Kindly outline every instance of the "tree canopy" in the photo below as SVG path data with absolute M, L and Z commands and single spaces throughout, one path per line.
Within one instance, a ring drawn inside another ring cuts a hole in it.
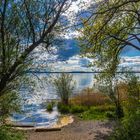
M 140 0 L 106 0 L 98 3 L 96 9 L 92 9 L 90 17 L 86 18 L 83 23 L 84 27 L 81 31 L 81 35 L 80 39 L 82 51 L 87 54 L 91 57 L 96 58 L 98 63 L 96 63 L 98 67 L 102 67 L 102 69 L 111 71 L 117 69 L 117 66 L 119 62 L 119 56 L 124 49 L 128 47 L 132 47 L 140 51 Z
M 59 36 L 62 23 L 60 19 L 61 19 L 64 12 L 68 9 L 72 2 L 72 0 L 71 1 L 65 0 L 19 0 L 4 0 L 0 1 L 0 96 L 2 96 L 5 92 L 6 91 L 14 87 L 12 83 L 18 79 L 22 75 L 24 70 L 26 66 L 28 66 L 31 53 L 35 48 L 42 44 L 44 44 L 45 48 L 48 49 L 53 40 L 55 36 Z

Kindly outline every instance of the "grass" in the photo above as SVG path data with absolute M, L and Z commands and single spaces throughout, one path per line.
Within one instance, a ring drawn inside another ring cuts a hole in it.
M 71 108 L 70 112 L 73 114 L 81 113 L 87 111 L 88 109 L 88 107 L 84 106 L 75 105 L 71 106 Z
M 98 112 L 96 111 L 91 113 L 91 111 L 86 111 L 86 112 L 79 114 L 78 113 L 78 117 L 79 117 L 83 120 L 104 120 L 108 118 L 106 116 L 105 113 Z
M 90 107 L 90 109 L 80 114 L 78 114 L 78 118 L 79 117 L 83 120 L 102 120 L 114 118 L 115 117 L 114 113 L 115 115 L 114 111 L 114 107 L 109 105 L 105 105 L 107 106 L 98 106 L 94 107 L 96 106 Z
M 70 99 L 70 105 L 63 105 L 62 103 L 58 103 L 58 110 L 63 114 L 68 114 L 66 113 L 73 114 L 74 114 L 83 120 L 100 120 L 111 119 L 115 117 L 114 112 L 115 112 L 115 108 L 111 103 L 108 96 L 105 95 L 94 91 L 94 90 L 90 88 L 86 88 L 88 89 L 85 89 L 78 95 Z
M 90 88 L 89 88 L 82 90 L 80 94 L 76 96 L 71 98 L 69 101 L 70 105 L 63 105 L 62 103 L 58 103 L 58 110 L 63 114 L 67 114 L 67 113 L 76 115 L 77 116 L 83 120 L 97 120 L 114 119 L 115 117 L 115 106 L 113 105 L 112 104 L 108 96 L 105 95 L 94 90 Z
M 78 95 L 74 97 L 69 100 L 70 101 L 70 105 L 64 105 L 61 103 L 58 104 L 58 110 L 63 114 L 67 114 L 67 113 L 76 115 L 77 116 L 81 119 L 84 120 L 100 120 L 111 119 L 115 117 L 114 113 L 115 111 L 115 107 L 112 105 L 111 104 L 109 97 L 90 88 L 86 88 L 88 89 L 85 89 Z
M 90 107 L 78 105 L 64 105 L 60 103 L 59 102 L 58 107 L 59 112 L 61 112 L 63 114 L 73 114 L 79 117 L 80 119 L 85 120 L 103 120 L 108 119 L 112 118 L 111 119 L 115 117 L 114 113 L 115 111 L 115 107 L 111 105 L 93 106 Z
M 70 113 L 73 114 L 81 113 L 87 110 L 88 108 L 86 106 L 72 105 L 65 105 L 61 103 L 58 103 L 58 111 L 64 114 Z
M 0 126 L 0 140 L 25 140 L 25 136 L 23 132 L 15 130 L 10 127 L 4 126 Z

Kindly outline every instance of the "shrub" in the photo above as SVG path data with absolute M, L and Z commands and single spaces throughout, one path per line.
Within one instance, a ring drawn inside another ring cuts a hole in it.
M 0 126 L 0 140 L 23 140 L 24 139 L 25 140 L 23 133 L 16 131 L 13 130 L 9 127 L 5 126 Z
M 138 78 L 132 75 L 132 78 L 130 74 L 130 79 L 128 79 L 127 91 L 128 95 L 127 93 L 128 98 L 127 99 L 124 103 L 125 116 L 116 128 L 113 133 L 110 139 L 111 140 L 139 140 L 140 136 L 140 105 L 139 101 L 140 89 L 140 83 Z
M 69 98 L 73 91 L 74 87 L 73 79 L 72 75 L 68 74 L 62 73 L 60 76 L 55 79 L 53 79 L 53 83 L 55 87 L 56 91 L 58 94 L 60 98 L 62 103 L 66 105 L 70 104 L 69 103 Z
M 53 104 L 49 103 L 47 106 L 47 111 L 49 112 L 53 111 Z
M 50 101 L 52 102 L 48 102 L 46 107 L 47 111 L 51 112 L 52 110 L 53 112 L 53 108 L 56 104 L 56 102 L 54 101 Z
M 75 105 L 71 106 L 71 113 L 81 113 L 87 110 L 88 108 L 84 106 L 80 106 Z
M 124 118 L 123 121 L 121 121 L 119 125 L 114 131 L 110 138 L 110 140 L 139 140 L 140 136 L 140 112 L 139 113 L 133 114 L 132 114 L 128 117 Z
M 138 109 L 139 111 L 140 105 L 140 82 L 138 77 L 134 76 L 128 81 L 128 90 L 127 90 L 128 92 L 127 97 L 128 95 L 127 100 L 128 101 L 125 101 L 124 107 L 126 112 L 124 112 L 130 114 L 136 112 Z
M 21 108 L 20 104 L 21 106 L 20 102 L 20 98 L 18 94 L 19 93 L 14 92 L 10 92 L 0 97 L 0 122 L 5 122 L 5 120 L 8 116 L 9 117 L 10 114 L 14 112 L 20 112 L 20 106 Z
M 111 105 L 103 105 L 105 106 L 101 105 L 103 106 L 95 106 L 90 108 L 90 110 L 94 110 L 95 111 L 100 112 L 113 111 L 111 112 L 115 111 L 115 106 Z
M 118 118 L 119 119 L 124 117 L 124 111 L 122 105 L 118 104 L 116 107 L 116 112 L 115 110 L 116 115 Z
M 58 111 L 65 114 L 68 113 L 70 113 L 70 107 L 71 106 L 67 105 L 61 103 L 58 103 L 57 108 L 58 106 Z
M 105 113 L 103 112 L 98 112 L 92 109 L 89 110 L 84 112 L 78 115 L 78 116 L 84 120 L 102 120 L 106 119 Z
M 116 116 L 114 112 L 108 111 L 106 112 L 105 113 L 106 117 L 110 119 L 112 119 L 116 118 Z
M 65 105 L 62 103 L 58 103 L 58 107 L 57 105 L 58 109 L 58 111 L 62 113 L 73 113 L 73 114 L 77 113 L 81 113 L 88 110 L 88 107 L 84 106 L 76 105 Z

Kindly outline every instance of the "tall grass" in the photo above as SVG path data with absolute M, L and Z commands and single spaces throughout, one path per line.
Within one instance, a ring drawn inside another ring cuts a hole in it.
M 88 107 L 92 106 L 103 105 L 111 102 L 110 101 L 110 100 L 108 96 L 96 91 L 95 92 L 92 88 L 88 88 L 83 90 L 79 93 L 79 94 L 74 97 L 70 99 L 70 103 L 73 104 L 77 105 L 90 106 Z

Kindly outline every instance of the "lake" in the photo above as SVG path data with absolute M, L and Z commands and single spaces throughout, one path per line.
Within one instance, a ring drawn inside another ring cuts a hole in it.
M 35 85 L 32 89 L 28 87 L 22 87 L 20 92 L 22 96 L 23 99 L 25 99 L 25 101 L 22 107 L 22 109 L 23 113 L 14 113 L 11 117 L 12 122 L 17 123 L 15 124 L 25 125 L 44 126 L 49 127 L 56 123 L 57 122 L 60 115 L 55 106 L 54 109 L 52 113 L 47 112 L 44 104 L 47 104 L 46 101 L 52 99 L 57 99 L 59 98 L 55 90 L 53 85 L 50 82 L 53 77 L 56 77 L 60 74 L 56 73 L 51 74 L 47 73 L 36 73 L 36 75 L 31 75 L 32 79 L 34 80 L 36 84 Z M 78 94 L 81 90 L 86 88 L 89 87 L 93 87 L 94 75 L 93 73 L 73 73 L 73 80 L 75 83 L 75 85 L 74 94 Z
M 22 107 L 22 109 L 23 113 L 17 114 L 19 113 L 14 113 L 11 117 L 12 122 L 19 124 L 26 125 L 42 126 L 49 127 L 53 125 L 57 122 L 60 115 L 56 107 L 54 107 L 53 112 L 50 113 L 46 111 L 47 100 L 54 99 L 59 99 L 54 87 L 51 83 L 51 80 L 59 75 L 59 73 L 50 73 L 52 74 L 46 73 L 36 73 L 30 76 L 34 81 L 36 83 L 34 87 L 32 88 L 22 86 L 24 87 L 22 87 L 20 92 L 22 96 L 23 99 L 25 99 L 25 101 Z M 78 94 L 82 90 L 89 87 L 93 87 L 94 82 L 95 78 L 94 80 L 95 73 L 72 73 L 73 77 L 73 81 L 75 82 L 75 88 L 73 94 L 73 95 Z M 138 73 L 135 75 L 139 76 L 140 74 Z

